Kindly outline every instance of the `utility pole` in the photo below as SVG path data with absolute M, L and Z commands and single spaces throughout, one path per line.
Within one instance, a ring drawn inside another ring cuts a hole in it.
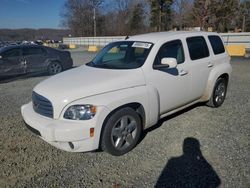
M 244 2 L 243 18 L 242 27 L 242 32 L 245 32 L 246 18 L 246 11 L 247 13 L 246 4 L 246 0 Z
M 163 0 L 158 0 L 160 10 L 159 11 L 159 18 L 158 31 L 162 31 L 162 24 L 163 26 L 162 21 L 162 13 L 165 12 L 167 14 L 167 11 L 170 7 L 171 6 L 171 2 Z M 167 16 L 166 14 L 166 18 Z
M 158 0 L 160 10 L 159 8 L 159 18 L 158 31 L 161 31 L 162 30 L 161 26 L 162 28 L 162 13 L 163 7 L 165 4 L 164 0 Z
M 159 13 L 159 18 L 158 31 L 161 31 L 161 23 L 162 25 L 161 21 L 162 23 L 161 18 L 162 14 L 161 7 Z
M 94 5 L 94 11 L 93 9 L 94 16 L 93 14 L 94 26 L 94 37 L 96 37 L 96 7 Z
M 94 36 L 95 38 L 96 36 L 97 32 L 96 29 L 97 31 L 96 27 L 97 29 L 96 22 L 96 10 L 100 5 L 103 1 L 104 0 L 92 0 L 93 15 L 93 19 L 94 29 L 94 34 L 93 32 Z

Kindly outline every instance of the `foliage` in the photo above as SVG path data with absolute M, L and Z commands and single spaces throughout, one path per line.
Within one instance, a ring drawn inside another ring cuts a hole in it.
M 203 30 L 207 30 L 210 26 L 215 31 L 224 32 L 245 26 L 245 30 L 248 31 L 250 26 L 249 15 L 245 13 L 250 3 L 248 2 L 244 7 L 243 5 L 244 1 L 236 0 L 146 0 L 105 0 L 66 0 L 63 18 L 64 25 L 71 30 L 73 36 L 93 36 L 93 6 L 97 12 L 96 16 L 97 22 L 97 35 L 128 35 L 141 33 L 151 31 L 167 31 L 175 28 L 179 30 L 188 29 L 194 27 L 199 27 Z
M 239 5 L 238 0 L 213 0 L 211 4 L 211 16 L 213 20 L 211 20 L 211 25 L 213 25 L 214 26 L 216 31 L 221 32 L 226 32 L 233 28 L 231 28 L 233 19 L 235 18 L 239 10 Z
M 140 3 L 138 3 L 134 8 L 132 14 L 132 16 L 130 24 L 130 29 L 132 34 L 142 33 L 143 32 L 145 28 L 144 21 L 144 14 L 143 5 Z
M 65 0 L 64 8 L 61 13 L 62 25 L 67 30 L 41 29 L 37 30 L 29 29 L 20 29 L 16 30 L 0 29 L 0 40 L 14 41 L 25 40 L 47 39 L 62 40 L 62 38 L 71 34 L 71 36 L 94 36 L 94 26 L 96 22 L 96 28 L 97 36 L 128 35 L 143 33 L 151 31 L 167 31 L 172 29 L 183 30 L 187 30 L 193 27 L 199 27 L 203 30 L 207 30 L 209 27 L 213 27 L 213 31 L 222 32 L 240 30 L 250 32 L 250 0 Z M 94 21 L 94 9 L 96 13 Z
M 151 9 L 150 26 L 151 26 L 153 31 L 158 31 L 167 30 L 171 29 L 171 15 L 172 11 L 171 10 L 171 6 L 173 2 L 173 0 L 151 0 L 149 1 L 150 3 Z

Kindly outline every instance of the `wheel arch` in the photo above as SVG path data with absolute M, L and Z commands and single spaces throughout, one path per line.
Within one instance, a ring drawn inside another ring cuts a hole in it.
M 229 81 L 229 74 L 227 73 L 225 73 L 221 75 L 215 80 L 219 80 L 217 79 L 222 78 L 226 79 L 227 85 Z
M 142 130 L 144 130 L 146 121 L 146 115 L 145 110 L 142 104 L 138 102 L 132 102 L 130 103 L 124 104 L 112 110 L 106 117 L 103 122 L 101 129 L 100 137 L 99 142 L 99 150 L 100 148 L 102 139 L 105 126 L 105 125 L 111 116 L 116 112 L 121 109 L 126 108 L 128 107 L 133 109 L 134 110 L 136 111 L 139 116 L 141 120 L 142 126 Z
M 62 67 L 64 71 L 64 67 L 62 62 L 58 59 L 50 59 L 48 60 L 47 61 L 47 66 L 46 64 L 48 70 L 49 65 L 52 63 L 56 62 L 60 64 Z
M 230 79 L 230 75 L 232 71 L 232 68 L 230 64 L 228 63 L 227 65 L 226 63 L 219 66 L 210 73 L 207 84 L 206 88 L 203 95 L 200 100 L 202 102 L 208 101 L 210 98 L 212 94 L 214 87 L 214 86 L 216 82 L 219 78 L 225 78 L 227 80 L 227 84 L 228 84 Z
M 61 67 L 61 71 L 59 72 L 63 72 L 65 69 L 63 64 L 60 60 L 56 59 L 52 59 L 50 60 L 49 60 L 46 66 L 46 70 L 50 75 L 54 75 L 55 74 L 51 74 L 49 68 L 50 70 L 50 65 L 53 65 L 51 64 L 56 63 L 60 65 Z

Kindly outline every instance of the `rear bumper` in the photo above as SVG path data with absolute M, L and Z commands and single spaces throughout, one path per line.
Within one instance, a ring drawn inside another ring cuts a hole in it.
M 102 125 L 105 118 L 108 113 L 109 113 L 107 109 L 103 107 L 100 110 L 102 114 L 90 120 L 82 121 L 62 120 L 58 120 L 46 117 L 38 114 L 34 111 L 31 103 L 21 106 L 21 111 L 23 118 L 29 129 L 43 139 L 43 140 L 56 147 L 63 150 L 73 152 L 81 152 L 94 150 L 99 148 L 99 139 Z M 90 129 L 94 128 L 94 135 L 92 138 L 90 135 Z
M 62 62 L 63 68 L 65 70 L 69 69 L 73 67 L 73 60 L 74 59 L 70 58 L 66 60 L 61 60 L 63 63 Z

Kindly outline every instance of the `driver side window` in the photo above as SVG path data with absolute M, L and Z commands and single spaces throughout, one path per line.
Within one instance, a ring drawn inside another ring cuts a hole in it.
M 176 58 L 178 64 L 180 64 L 184 62 L 185 60 L 184 52 L 181 40 L 175 40 L 166 43 L 162 46 L 157 54 L 154 64 L 157 65 L 161 64 L 161 59 L 164 58 Z

